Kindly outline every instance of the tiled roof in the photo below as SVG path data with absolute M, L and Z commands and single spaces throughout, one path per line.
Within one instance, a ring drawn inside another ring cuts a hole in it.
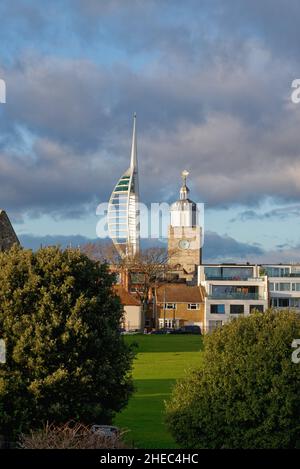
M 116 293 L 120 298 L 121 302 L 123 306 L 140 306 L 141 303 L 140 303 L 139 299 L 134 296 L 128 292 L 127 291 L 123 286 L 119 285 L 116 285 L 115 284 L 114 289 Z
M 160 303 L 166 302 L 173 303 L 200 303 L 204 301 L 204 294 L 203 287 L 199 286 L 189 286 L 185 284 L 166 284 L 161 286 L 157 290 L 157 302 Z

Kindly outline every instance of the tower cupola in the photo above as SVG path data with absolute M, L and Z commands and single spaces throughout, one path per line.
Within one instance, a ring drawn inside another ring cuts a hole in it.
M 190 173 L 185 169 L 182 173 L 182 185 L 180 189 L 180 198 L 175 202 L 171 205 L 171 218 L 170 222 L 171 226 L 176 227 L 193 227 L 197 225 L 197 218 L 198 220 L 197 211 L 197 207 L 196 203 L 189 199 L 189 195 L 190 191 L 186 184 L 187 177 Z

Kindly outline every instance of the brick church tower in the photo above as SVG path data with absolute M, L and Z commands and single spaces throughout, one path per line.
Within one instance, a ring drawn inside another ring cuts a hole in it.
M 189 190 L 186 184 L 186 179 L 189 173 L 183 170 L 182 175 L 183 183 L 180 192 L 180 199 L 173 203 L 171 207 L 170 225 L 168 231 L 168 248 L 170 259 L 170 263 L 176 267 L 176 269 L 183 269 L 183 275 L 188 279 L 193 278 L 196 274 L 198 265 L 201 264 L 202 256 L 202 228 L 199 224 L 199 215 L 196 203 L 189 199 Z

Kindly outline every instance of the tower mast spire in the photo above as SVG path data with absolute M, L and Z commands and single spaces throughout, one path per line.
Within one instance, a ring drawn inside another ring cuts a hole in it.
M 137 149 L 136 130 L 136 113 L 134 113 L 133 122 L 133 131 L 132 140 L 131 155 L 131 159 L 130 168 L 133 170 L 137 171 Z
M 130 162 L 130 166 L 121 177 L 115 187 L 111 195 L 108 208 L 108 227 L 110 236 L 119 254 L 122 258 L 138 254 L 139 250 L 140 234 L 139 211 L 139 193 L 138 174 L 137 151 L 136 126 L 136 114 L 134 112 L 132 141 Z

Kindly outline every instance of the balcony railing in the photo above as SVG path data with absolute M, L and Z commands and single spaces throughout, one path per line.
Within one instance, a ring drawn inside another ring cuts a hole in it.
M 257 293 L 249 293 L 229 292 L 223 292 L 221 293 L 213 293 L 208 295 L 209 300 L 210 299 L 219 299 L 217 300 L 224 299 L 231 299 L 250 300 L 263 300 L 264 298 L 260 295 Z
M 264 277 L 243 277 L 231 276 L 227 277 L 221 276 L 207 276 L 206 274 L 205 279 L 207 281 L 264 281 Z
M 300 272 L 296 272 L 298 273 L 293 273 L 281 274 L 275 275 L 271 273 L 265 274 L 270 278 L 300 278 Z

